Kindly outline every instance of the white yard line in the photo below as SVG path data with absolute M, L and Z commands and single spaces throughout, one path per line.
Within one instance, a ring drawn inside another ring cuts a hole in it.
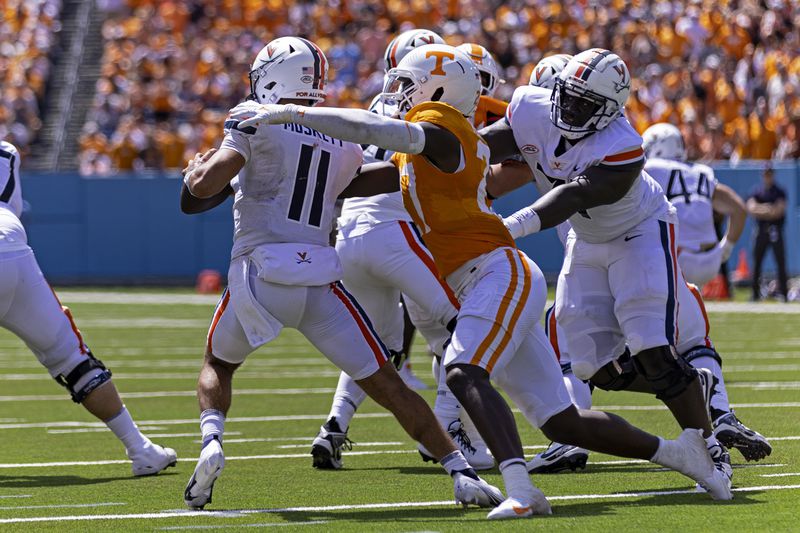
M 368 447 L 391 446 L 401 446 L 409 443 L 397 442 L 363 442 L 360 441 L 353 443 L 361 448 L 361 446 Z M 282 445 L 277 446 L 278 449 L 287 449 L 308 448 L 307 442 L 302 444 L 298 444 Z M 230 441 L 225 440 L 226 445 Z M 351 452 L 347 452 L 348 456 Z
M 330 394 L 335 392 L 335 388 L 327 387 L 322 387 L 318 388 L 264 389 L 243 389 L 234 391 L 235 395 L 239 396 L 260 395 L 275 395 L 280 396 L 287 395 Z M 123 399 L 146 398 L 187 397 L 196 397 L 197 393 L 194 389 L 184 391 L 167 391 L 137 392 L 119 393 Z M 19 402 L 42 401 L 62 401 L 69 396 L 62 394 L 60 395 L 40 395 L 0 396 L 0 402 Z M 116 372 L 113 378 L 117 378 Z
M 15 498 L 29 498 L 33 496 L 28 494 L 24 494 L 22 495 L 0 495 L 0 499 Z
M 451 499 L 441 501 L 405 502 L 393 502 L 365 504 L 297 507 L 266 509 L 251 509 L 232 511 L 170 511 L 146 513 L 95 515 L 84 515 L 12 518 L 0 519 L 0 524 L 15 523 L 89 521 L 100 520 L 119 520 L 181 518 L 203 517 L 210 518 L 232 518 L 257 514 L 270 514 L 324 512 L 381 509 L 418 508 L 443 506 L 450 507 L 454 505 Z M 594 494 L 579 494 L 547 497 L 551 501 L 592 500 L 607 499 L 612 500 L 674 495 L 697 495 L 703 498 L 707 496 L 692 489 L 687 490 L 653 491 L 630 493 Z M 733 492 L 747 492 L 781 490 L 800 490 L 800 485 L 771 485 L 767 486 L 741 487 L 733 488 Z
M 181 294 L 161 293 L 135 293 L 108 291 L 85 291 L 59 290 L 57 293 L 60 300 L 65 303 L 72 303 L 140 305 L 194 305 L 213 306 L 219 301 L 220 295 Z
M 787 473 L 767 474 L 763 474 L 759 476 L 761 477 L 783 477 L 796 476 L 800 476 L 800 472 L 797 472 L 793 473 Z
M 248 528 L 282 527 L 287 526 L 291 527 L 300 526 L 328 524 L 328 521 L 320 521 L 295 522 L 277 523 L 264 523 L 242 524 L 220 525 L 202 525 L 180 526 L 174 526 L 158 528 L 158 530 L 166 531 L 179 530 L 194 530 L 198 529 L 203 530 L 213 529 Z
M 85 508 L 102 507 L 126 505 L 126 503 L 120 502 L 97 502 L 99 503 L 76 504 L 64 504 L 42 505 L 18 506 L 4 506 L 0 507 L 0 510 L 10 510 L 25 509 L 29 510 L 38 509 L 73 508 Z
M 338 377 L 341 372 L 337 369 L 331 368 L 326 370 L 318 369 L 313 371 L 307 370 L 285 371 L 266 371 L 261 372 L 247 371 L 241 371 L 236 373 L 237 379 L 273 379 L 298 378 L 323 378 Z M 170 380 L 183 379 L 197 381 L 198 372 L 144 373 L 114 372 L 114 381 L 127 380 Z M 2 374 L 2 379 L 13 381 L 49 381 L 53 379 L 45 372 L 33 373 Z M 319 362 L 323 361 L 322 355 Z

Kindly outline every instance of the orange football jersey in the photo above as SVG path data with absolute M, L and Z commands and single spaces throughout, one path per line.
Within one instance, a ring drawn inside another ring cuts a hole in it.
M 399 169 L 404 205 L 418 227 L 442 277 L 446 277 L 466 262 L 501 247 L 515 247 L 514 241 L 499 216 L 491 209 L 485 188 L 485 177 L 489 167 L 489 148 L 470 123 L 458 110 L 442 102 L 424 102 L 411 109 L 404 118 L 411 122 L 428 122 L 447 129 L 459 139 L 463 152 L 463 166 L 455 173 L 446 173 L 429 162 L 425 156 L 396 153 L 392 160 Z
M 499 119 L 504 117 L 509 103 L 487 96 L 480 96 L 478 106 L 474 116 L 473 123 L 477 129 L 493 124 Z

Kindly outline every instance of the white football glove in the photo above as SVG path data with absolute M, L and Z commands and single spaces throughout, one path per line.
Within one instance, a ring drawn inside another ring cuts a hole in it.
M 736 243 L 728 240 L 726 236 L 721 239 L 718 245 L 722 249 L 721 259 L 723 263 L 727 261 L 730 257 L 732 253 L 734 247 Z
M 252 109 L 252 115 L 240 122 L 239 128 L 243 128 L 252 127 L 256 128 L 261 125 L 290 123 L 296 121 L 301 107 L 293 104 L 257 104 L 256 108 Z

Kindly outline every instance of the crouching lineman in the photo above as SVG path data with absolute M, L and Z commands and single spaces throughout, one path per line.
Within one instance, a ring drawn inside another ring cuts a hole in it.
M 236 107 L 225 125 L 225 135 L 219 150 L 212 150 L 190 161 L 185 171 L 181 202 L 184 213 L 200 212 L 217 206 L 231 193 L 235 194 L 234 211 L 235 231 L 227 287 L 217 307 L 208 333 L 205 357 L 198 381 L 202 451 L 183 495 L 186 505 L 199 509 L 211 502 L 214 483 L 224 467 L 223 440 L 224 420 L 231 403 L 233 373 L 253 350 L 275 338 L 284 326 L 297 329 L 332 362 L 349 375 L 375 401 L 392 412 L 411 438 L 422 443 L 453 477 L 456 501 L 490 507 L 502 502 L 502 492 L 480 479 L 442 428 L 424 400 L 405 385 L 388 359 L 389 353 L 354 297 L 341 284 L 342 268 L 334 248 L 328 245 L 336 199 L 354 178 L 362 162 L 362 148 L 295 123 L 256 129 L 241 127 L 237 119 L 254 115 L 247 110 L 261 103 L 290 103 L 301 109 L 324 101 L 328 62 L 316 44 L 301 38 L 287 37 L 274 40 L 260 51 L 250 73 L 252 100 Z
M 575 409 L 567 395 L 555 357 L 539 322 L 546 298 L 546 285 L 539 268 L 514 246 L 513 239 L 486 199 L 485 181 L 489 167 L 489 149 L 470 123 L 480 92 L 479 73 L 465 53 L 445 45 L 428 45 L 413 50 L 390 73 L 383 98 L 398 105 L 407 120 L 396 120 L 360 110 L 264 105 L 253 118 L 241 122 L 240 127 L 283 123 L 296 124 L 354 142 L 369 142 L 397 152 L 392 162 L 365 166 L 345 194 L 365 195 L 402 190 L 405 205 L 420 229 L 439 269 L 462 303 L 453 334 L 444 356 L 448 385 L 462 403 L 497 460 L 509 497 L 489 514 L 489 518 L 513 518 L 550 513 L 550 505 L 528 476 L 519 437 L 511 410 L 490 382 L 490 374 L 532 423 L 552 438 L 621 456 L 647 459 L 680 471 L 704 485 L 715 499 L 731 499 L 727 478 L 715 468 L 699 430 L 685 430 L 677 441 L 666 441 L 635 428 L 616 415 Z
M 697 371 L 674 353 L 678 330 L 678 301 L 686 287 L 677 263 L 675 211 L 656 182 L 643 171 L 644 159 L 642 140 L 622 114 L 630 89 L 630 75 L 624 62 L 609 50 L 591 49 L 574 56 L 556 79 L 553 91 L 531 86 L 516 89 L 505 120 L 482 130 L 498 162 L 520 152 L 539 182 L 551 189 L 536 202 L 504 220 L 515 239 L 569 220 L 572 226 L 566 241 L 566 256 L 558 281 L 556 295 L 556 317 L 566 336 L 574 375 L 607 390 L 650 390 L 668 406 L 681 427 L 698 429 L 705 438 L 710 453 L 717 459 L 718 471 L 729 478 L 731 469 L 724 459 L 727 454 L 713 435 Z M 622 368 L 617 359 L 629 349 L 632 355 L 629 366 Z
M 154 444 L 140 432 L 123 403 L 111 379 L 111 372 L 95 357 L 84 342 L 68 308 L 63 307 L 43 276 L 32 250 L 27 243 L 27 235 L 21 222 L 22 198 L 19 170 L 20 159 L 16 147 L 0 140 L 0 325 L 22 339 L 54 379 L 68 390 L 73 400 L 106 424 L 125 447 L 127 455 L 131 460 L 133 476 L 154 475 L 177 462 L 175 450 Z

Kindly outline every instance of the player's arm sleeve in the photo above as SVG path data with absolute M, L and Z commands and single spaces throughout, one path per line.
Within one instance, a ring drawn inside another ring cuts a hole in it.
M 294 121 L 340 140 L 362 144 L 372 144 L 391 151 L 410 154 L 420 154 L 426 145 L 425 133 L 419 124 L 391 118 L 364 110 L 344 108 L 311 108 L 296 106 L 292 113 Z
M 518 211 L 505 219 L 504 222 L 514 238 L 520 237 L 544 229 L 554 227 L 565 221 L 576 212 L 613 203 L 624 197 L 640 174 L 644 163 L 644 159 L 635 163 L 610 167 L 603 165 L 598 165 L 588 168 L 585 173 L 560 186 L 556 187 L 541 197 L 532 205 Z
M 392 161 L 367 164 L 361 167 L 352 181 L 339 196 L 339 198 L 362 197 L 367 197 L 382 194 L 396 192 L 400 190 L 398 169 Z

